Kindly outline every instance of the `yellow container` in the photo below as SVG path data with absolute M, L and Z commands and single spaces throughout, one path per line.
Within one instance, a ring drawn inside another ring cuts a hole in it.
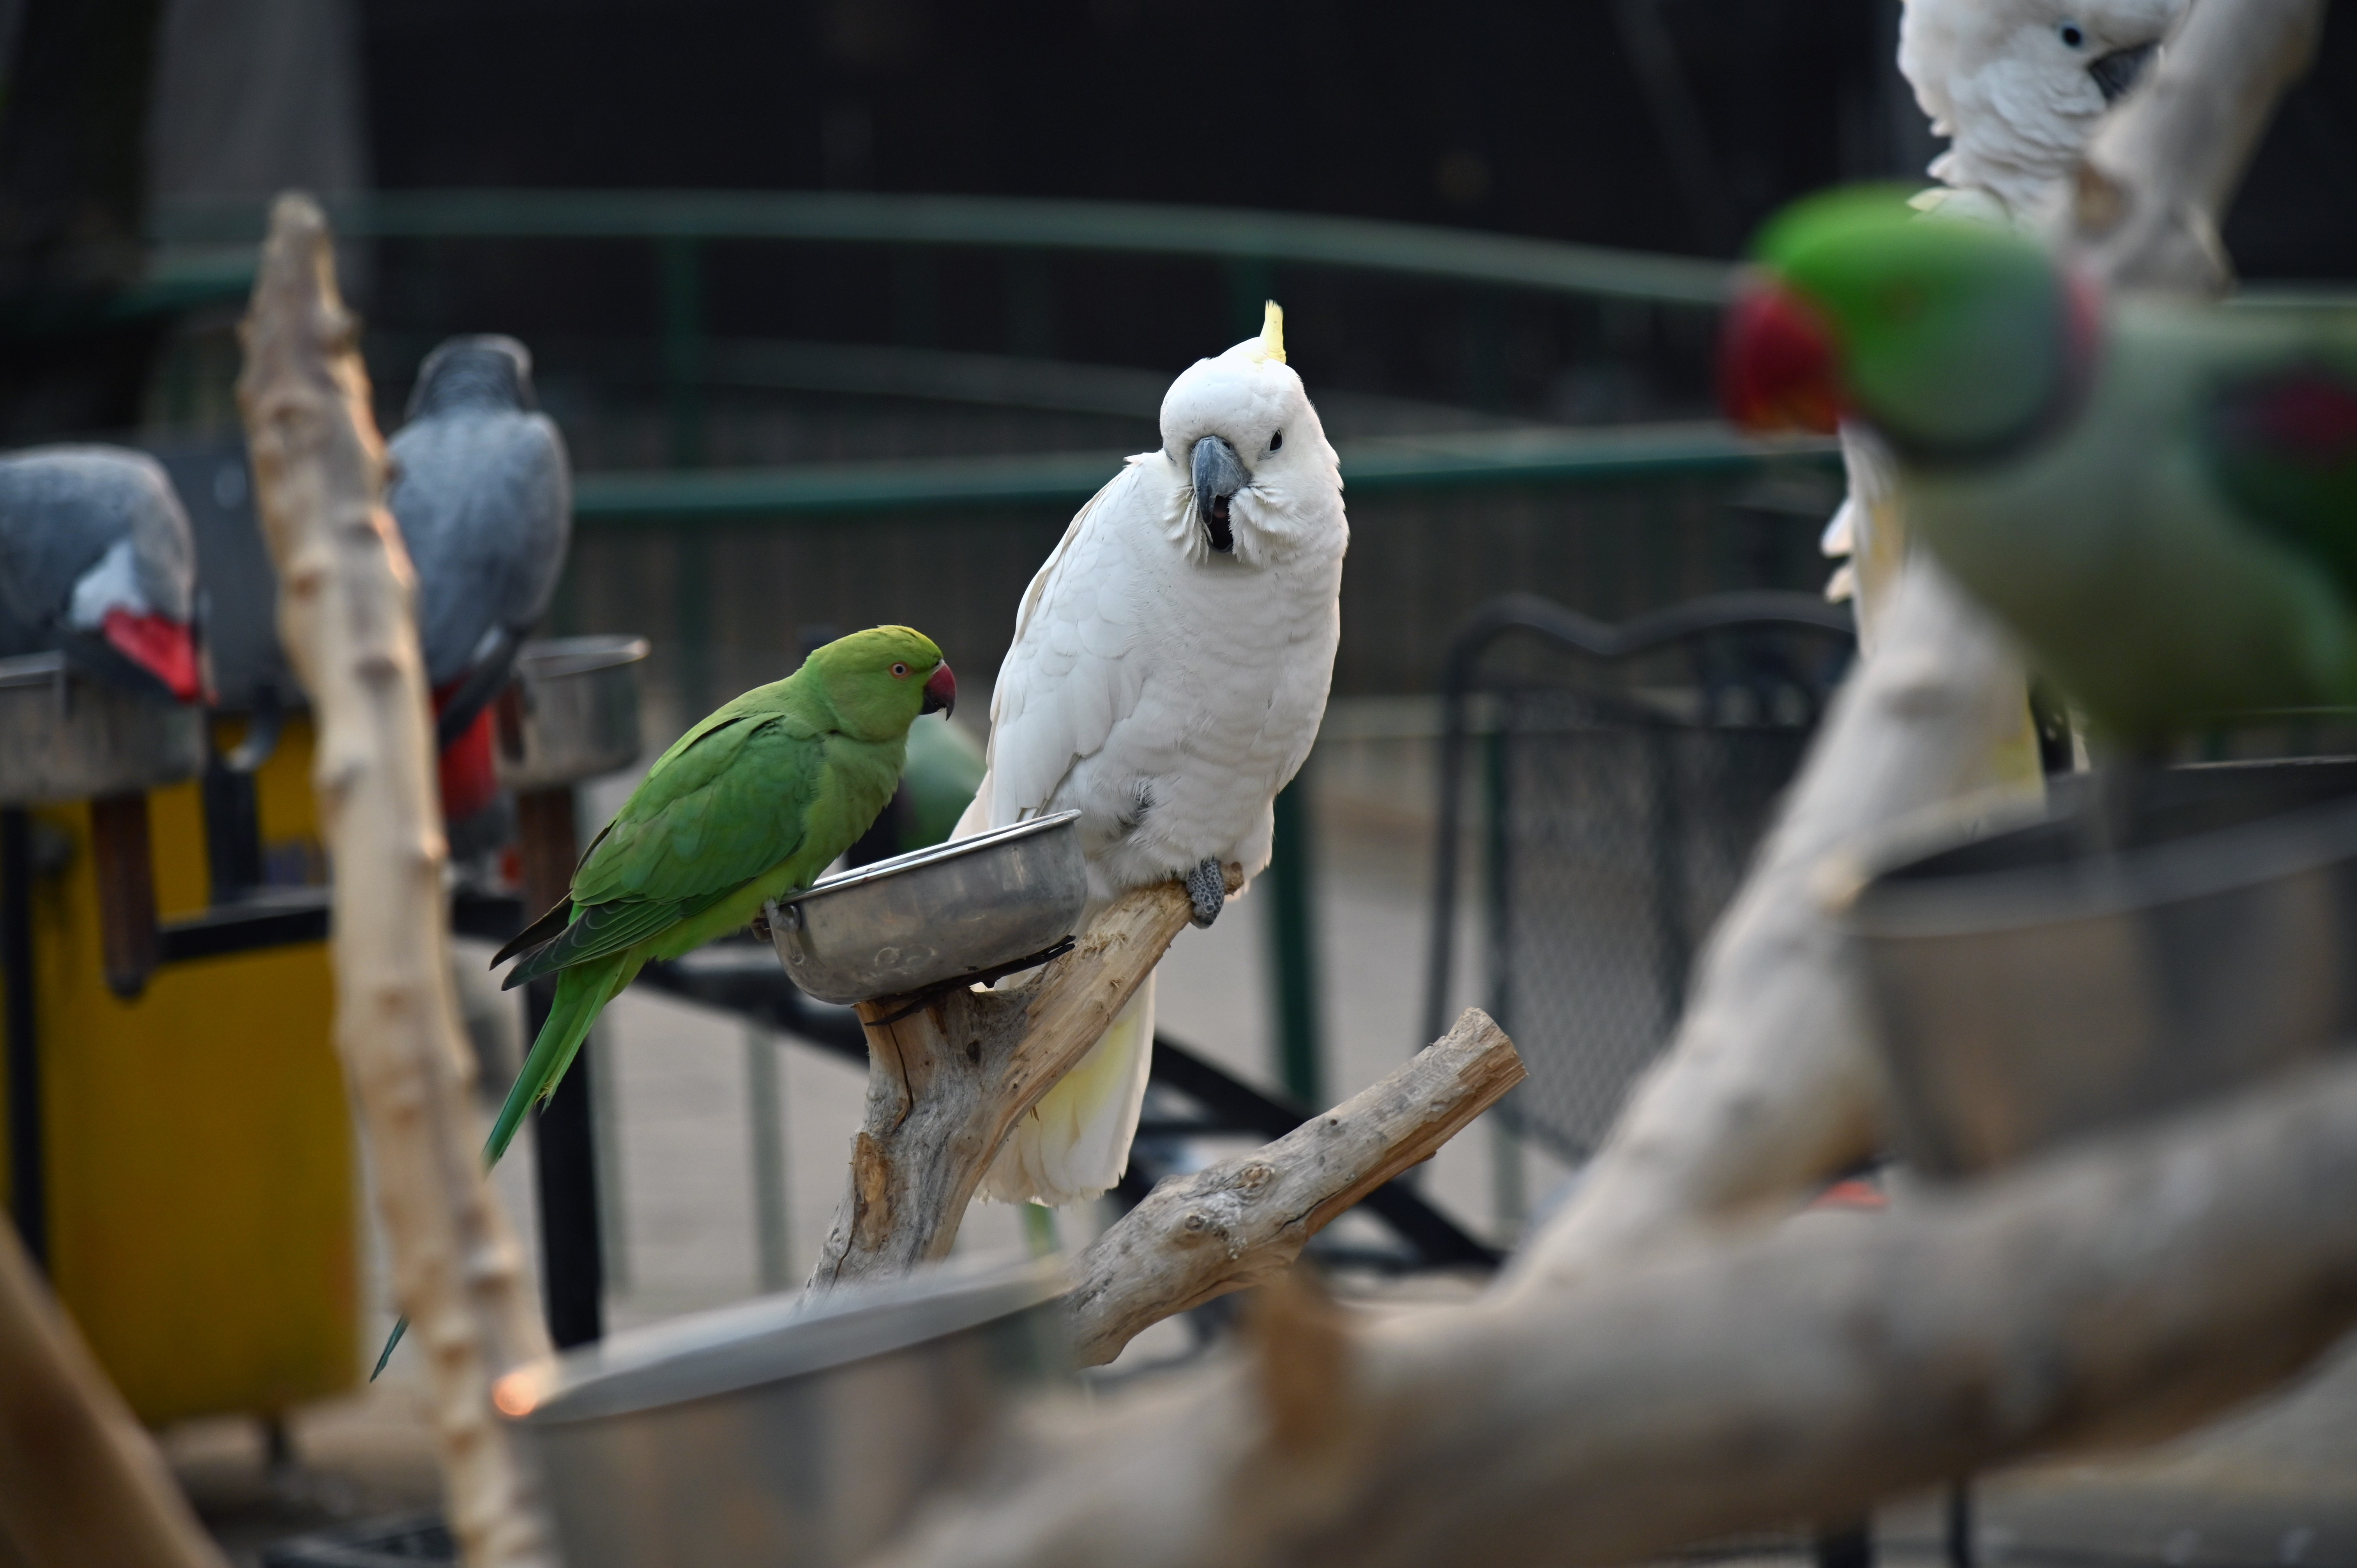
M 38 811 L 37 821 L 71 842 L 70 860 L 36 884 L 34 934 L 53 1279 L 66 1307 L 135 1411 L 151 1425 L 214 1412 L 274 1412 L 347 1390 L 359 1381 L 358 1214 L 350 1116 L 332 1040 L 332 979 L 324 942 L 164 966 L 135 1003 L 117 1000 L 103 981 L 88 809 L 79 805 Z M 156 886 L 163 918 L 199 912 L 209 897 L 199 788 L 193 781 L 150 795 Z M 265 854 L 282 864 L 317 861 L 309 727 L 290 720 L 276 753 L 256 777 Z

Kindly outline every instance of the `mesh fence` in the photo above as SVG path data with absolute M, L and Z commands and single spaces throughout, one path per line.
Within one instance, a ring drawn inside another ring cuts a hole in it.
M 1609 1125 L 1631 1085 L 1675 1026 L 1694 959 L 1738 886 L 1780 794 L 1796 771 L 1831 687 L 1846 661 L 1848 634 L 1819 606 L 1807 607 L 1815 626 L 1781 618 L 1715 620 L 1707 628 L 1635 650 L 1565 648 L 1502 672 L 1467 661 L 1469 675 L 1454 694 L 1458 817 L 1446 834 L 1478 823 L 1485 1004 L 1517 1042 L 1530 1076 L 1505 1105 L 1512 1125 L 1569 1161 L 1584 1160 Z

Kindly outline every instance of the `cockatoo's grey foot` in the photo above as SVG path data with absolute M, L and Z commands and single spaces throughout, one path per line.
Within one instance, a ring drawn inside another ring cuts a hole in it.
M 1190 923 L 1199 928 L 1210 928 L 1222 911 L 1226 895 L 1224 867 L 1217 857 L 1210 857 L 1201 862 L 1183 878 L 1194 908 Z

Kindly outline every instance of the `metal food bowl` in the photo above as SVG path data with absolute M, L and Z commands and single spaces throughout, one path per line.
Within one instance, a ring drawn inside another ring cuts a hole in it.
M 61 654 L 48 652 L 0 660 L 0 803 L 16 805 L 91 799 L 143 791 L 188 779 L 201 770 L 206 754 L 205 711 L 199 706 L 170 703 L 73 675 Z
M 1057 1264 L 1045 1260 L 978 1271 L 947 1265 L 878 1286 L 845 1287 L 814 1303 L 778 1296 L 619 1335 L 498 1391 L 538 1451 L 565 1559 L 571 1568 L 830 1568 L 864 1560 L 908 1521 L 920 1502 L 985 1456 L 1006 1412 L 1019 1398 L 1069 1377 Z
M 518 652 L 514 666 L 514 708 L 500 717 L 497 762 L 500 782 L 518 791 L 560 788 L 619 770 L 635 761 L 641 751 L 639 664 L 648 656 L 650 644 L 642 637 L 602 635 L 528 642 Z
M 1878 1012 L 1900 1150 L 1927 1173 L 1959 1176 L 1999 1166 L 2076 1135 L 2144 1119 L 2211 1097 L 2334 1048 L 2357 1031 L 2357 760 L 2325 760 L 2202 766 L 2146 776 L 2132 824 L 2116 854 L 2099 850 L 2090 776 L 2058 780 L 2047 810 L 1975 841 L 1895 854 L 1857 897 L 1848 914 Z
M 1067 811 L 976 836 L 906 854 L 820 881 L 791 900 L 770 907 L 771 940 L 789 975 L 805 993 L 822 1001 L 846 1004 L 981 974 L 1047 950 L 1074 933 L 1085 907 L 1088 882 L 1075 811 Z

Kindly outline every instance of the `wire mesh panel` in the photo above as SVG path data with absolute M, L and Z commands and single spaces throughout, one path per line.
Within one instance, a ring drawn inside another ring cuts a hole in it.
M 1462 842 L 1477 829 L 1484 1003 L 1517 1042 L 1530 1078 L 1504 1105 L 1512 1124 L 1568 1161 L 1583 1160 L 1608 1129 L 1631 1085 L 1674 1029 L 1695 954 L 1737 887 L 1780 793 L 1793 775 L 1851 647 L 1846 616 L 1806 596 L 1760 594 L 1702 599 L 1613 628 L 1524 596 L 1487 606 L 1451 652 L 1442 795 L 1442 853 L 1426 1024 L 1436 1036 L 1450 983 Z

